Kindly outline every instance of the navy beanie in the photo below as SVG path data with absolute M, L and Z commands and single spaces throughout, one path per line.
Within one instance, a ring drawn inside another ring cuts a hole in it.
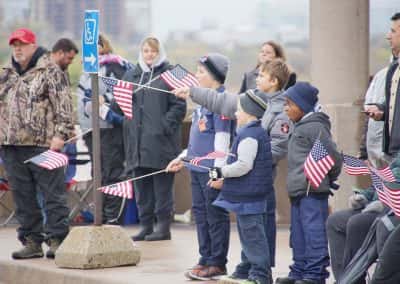
M 228 72 L 229 66 L 229 59 L 225 56 L 221 54 L 217 53 L 209 53 L 208 55 L 201 57 L 199 61 L 210 73 L 215 79 L 216 80 L 222 84 L 224 84 Z
M 312 111 L 318 101 L 318 96 L 319 90 L 307 82 L 298 82 L 290 88 L 289 87 L 285 93 L 286 97 L 296 104 L 304 113 L 308 113 Z

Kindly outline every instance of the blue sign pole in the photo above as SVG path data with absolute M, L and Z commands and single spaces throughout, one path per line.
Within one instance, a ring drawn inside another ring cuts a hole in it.
M 95 10 L 85 10 L 84 25 L 82 37 L 83 72 L 90 73 L 91 82 L 92 100 L 92 162 L 93 171 L 94 204 L 95 204 L 94 225 L 98 226 L 102 225 L 102 192 L 97 190 L 101 185 L 101 176 L 100 139 L 99 116 L 99 80 L 98 76 L 99 64 L 98 56 L 99 18 L 99 11 Z

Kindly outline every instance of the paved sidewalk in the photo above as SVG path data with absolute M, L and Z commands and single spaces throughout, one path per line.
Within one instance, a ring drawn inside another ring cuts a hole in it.
M 191 225 L 173 224 L 172 240 L 159 242 L 136 242 L 142 253 L 141 262 L 136 266 L 89 270 L 59 269 L 52 260 L 43 259 L 23 260 L 16 261 L 11 259 L 11 252 L 19 247 L 16 237 L 15 227 L 0 228 L 0 284 L 26 284 L 46 283 L 57 284 L 103 284 L 114 283 L 118 284 L 127 283 L 131 284 L 142 283 L 150 284 L 161 283 L 216 283 L 212 282 L 189 281 L 184 278 L 183 273 L 187 268 L 195 264 L 197 259 L 197 244 L 195 228 Z M 273 272 L 273 277 L 286 276 L 291 259 L 291 252 L 288 246 L 288 229 L 281 227 L 278 231 L 277 246 L 277 265 Z M 229 253 L 228 271 L 232 272 L 240 257 L 240 245 L 235 225 L 232 223 L 231 241 Z M 139 227 L 124 227 L 129 235 L 137 231 Z M 44 250 L 48 249 L 44 244 Z

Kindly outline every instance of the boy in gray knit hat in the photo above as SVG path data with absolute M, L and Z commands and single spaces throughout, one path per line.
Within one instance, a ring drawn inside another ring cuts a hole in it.
M 192 200 L 192 210 L 195 218 L 200 256 L 196 265 L 185 272 L 185 276 L 190 279 L 203 281 L 212 280 L 226 274 L 227 255 L 229 246 L 230 223 L 228 210 L 212 205 L 220 192 L 207 184 L 209 180 L 208 171 L 203 167 L 221 167 L 226 164 L 226 156 L 212 160 L 204 160 L 199 163 L 201 167 L 188 163 L 183 163 L 196 157 L 201 157 L 215 151 L 223 153 L 229 153 L 229 148 L 235 128 L 235 121 L 212 112 L 205 107 L 199 106 L 193 111 L 188 147 L 175 159 L 171 161 L 167 167 L 168 172 L 176 172 L 185 166 L 189 170 L 191 178 Z M 229 63 L 228 58 L 220 54 L 211 53 L 200 58 L 198 62 L 197 71 L 195 75 L 201 87 L 216 90 L 217 94 L 225 92 L 224 82 L 227 74 Z
M 231 154 L 228 158 L 227 165 L 220 168 L 214 168 L 210 170 L 210 185 L 215 188 L 220 188 L 221 192 L 213 205 L 221 207 L 236 214 L 237 218 L 237 224 L 242 250 L 240 262 L 231 276 L 221 278 L 220 283 L 238 283 L 237 280 L 242 280 L 240 283 L 253 283 L 272 284 L 271 261 L 269 250 L 269 242 L 266 232 L 265 223 L 268 218 L 266 212 L 267 200 L 273 190 L 272 165 L 272 159 L 270 138 L 266 130 L 262 128 L 260 119 L 267 108 L 267 97 L 255 93 L 250 89 L 246 93 L 240 95 L 237 110 L 235 114 L 238 126 L 236 135 L 231 148 Z M 274 222 L 273 219 L 266 222 Z

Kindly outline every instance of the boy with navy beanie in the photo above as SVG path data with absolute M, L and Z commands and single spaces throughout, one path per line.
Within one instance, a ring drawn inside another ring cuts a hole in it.
M 226 274 L 227 255 L 229 246 L 230 222 L 228 211 L 212 204 L 217 198 L 220 191 L 208 185 L 208 170 L 188 163 L 185 166 L 189 169 L 191 176 L 192 198 L 192 211 L 194 215 L 197 231 L 200 257 L 196 265 L 184 273 L 188 279 L 208 281 L 216 279 L 222 275 Z M 182 157 L 202 157 L 213 151 L 228 153 L 235 126 L 235 121 L 214 113 L 199 105 L 193 112 L 188 148 L 169 164 L 167 168 L 168 171 L 179 171 L 183 166 Z M 220 94 L 225 91 L 224 84 L 228 70 L 229 62 L 226 56 L 216 53 L 211 53 L 199 59 L 196 75 L 200 86 L 204 88 L 212 88 Z M 220 167 L 226 164 L 226 158 L 218 158 L 214 160 L 203 160 L 199 163 L 204 167 Z
M 327 269 L 329 265 L 328 245 L 325 226 L 328 215 L 328 198 L 331 193 L 330 188 L 337 188 L 334 182 L 340 174 L 342 159 L 336 148 L 335 144 L 332 140 L 330 131 L 331 125 L 328 116 L 321 112 L 313 112 L 318 101 L 318 89 L 306 82 L 298 82 L 286 91 L 286 100 L 285 111 L 290 119 L 294 122 L 294 127 L 289 140 L 288 151 L 288 167 L 287 188 L 291 203 L 291 218 L 290 237 L 294 263 L 290 267 L 290 272 L 288 277 L 277 279 L 276 284 L 324 284 L 329 276 Z M 318 138 L 336 163 L 333 166 L 321 183 L 318 188 L 311 187 L 304 173 L 304 164 L 314 144 Z
M 220 283 L 253 283 L 272 284 L 270 251 L 265 224 L 267 216 L 266 200 L 273 189 L 272 168 L 272 159 L 270 138 L 266 130 L 261 125 L 260 119 L 267 108 L 267 97 L 256 94 L 251 90 L 239 96 L 238 109 L 235 114 L 238 126 L 229 157 L 226 165 L 220 168 L 216 167 L 210 170 L 210 185 L 216 188 L 221 188 L 221 193 L 213 204 L 235 213 L 237 217 L 237 225 L 242 249 L 241 258 L 241 263 L 237 265 L 235 271 L 231 276 L 221 278 Z

